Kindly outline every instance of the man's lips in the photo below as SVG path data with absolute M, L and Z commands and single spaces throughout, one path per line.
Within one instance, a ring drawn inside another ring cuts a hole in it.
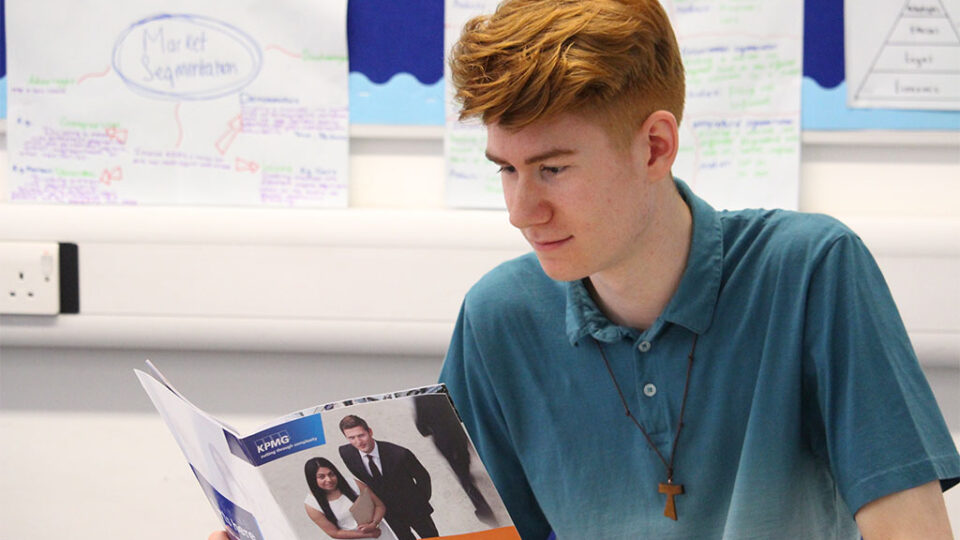
M 547 251 L 560 248 L 574 237 L 572 235 L 564 238 L 550 240 L 528 239 L 535 250 L 542 251 Z

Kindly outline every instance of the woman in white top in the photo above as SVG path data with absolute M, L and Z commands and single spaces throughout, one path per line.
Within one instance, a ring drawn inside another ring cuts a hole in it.
M 396 536 L 386 523 L 382 521 L 386 511 L 384 504 L 364 483 L 344 478 L 330 460 L 316 456 L 305 463 L 305 475 L 310 491 L 304 501 L 306 513 L 330 538 L 379 538 L 383 540 L 396 540 Z M 359 494 L 368 491 L 374 504 L 374 518 L 368 523 L 358 524 L 349 510 Z

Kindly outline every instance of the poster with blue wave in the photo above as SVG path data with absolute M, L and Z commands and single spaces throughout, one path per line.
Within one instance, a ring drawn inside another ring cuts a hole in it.
M 410 125 L 444 125 L 443 40 L 444 17 L 443 0 L 350 0 L 348 8 L 349 92 L 351 124 Z
M 847 87 L 844 48 L 844 0 L 806 0 L 804 19 L 804 56 L 802 96 L 802 129 L 809 130 L 960 130 L 960 111 L 903 110 L 885 109 L 854 109 L 847 106 Z

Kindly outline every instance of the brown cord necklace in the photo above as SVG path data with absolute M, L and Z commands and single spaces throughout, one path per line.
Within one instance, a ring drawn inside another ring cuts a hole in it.
M 688 358 L 688 365 L 681 407 L 669 461 L 667 461 L 652 440 L 645 429 L 630 411 L 623 393 L 614 375 L 600 342 L 594 339 L 609 374 L 623 405 L 626 414 L 639 429 L 644 436 L 648 444 L 655 452 L 666 468 L 667 482 L 658 484 L 658 492 L 666 494 L 667 498 L 664 512 L 664 516 L 674 520 L 678 520 L 674 496 L 684 494 L 684 484 L 673 484 L 674 461 L 683 424 L 683 420 L 689 387 L 690 379 L 698 335 L 694 333 L 694 338 Z

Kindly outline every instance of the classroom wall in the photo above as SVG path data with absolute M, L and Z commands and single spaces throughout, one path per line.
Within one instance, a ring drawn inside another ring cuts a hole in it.
M 79 239 L 81 258 L 81 307 L 96 312 L 53 320 L 0 316 L 0 539 L 75 538 L 203 538 L 217 523 L 174 443 L 130 372 L 149 357 L 198 405 L 247 431 L 274 415 L 332 399 L 417 385 L 434 380 L 462 293 L 485 268 L 526 249 L 500 211 L 444 211 L 442 141 L 429 129 L 407 137 L 359 132 L 351 139 L 351 211 L 276 211 L 144 209 L 143 216 L 112 212 L 110 208 L 0 207 L 0 239 Z M 800 200 L 802 210 L 830 213 L 847 221 L 878 254 L 954 437 L 960 436 L 960 289 L 955 276 L 960 275 L 960 134 L 869 136 L 853 141 L 808 134 L 804 144 Z M 172 301 L 160 282 L 138 284 L 152 293 L 134 296 L 127 287 L 137 280 L 157 278 L 151 269 L 204 268 L 221 261 L 247 266 L 202 275 L 203 285 L 188 291 L 198 302 Z M 292 280 L 321 285 L 300 302 L 289 298 Z M 955 531 L 960 529 L 960 489 L 947 496 Z M 240 284 L 249 289 L 240 298 L 221 294 Z M 245 312 L 243 318 L 215 312 L 224 305 Z M 329 311 L 316 303 L 317 296 L 331 299 Z M 331 259 L 339 262 L 332 271 L 320 265 Z M 272 315 L 248 316 L 259 307 Z M 149 259 L 160 251 L 172 258 Z M 127 291 L 108 298 L 111 288 Z

